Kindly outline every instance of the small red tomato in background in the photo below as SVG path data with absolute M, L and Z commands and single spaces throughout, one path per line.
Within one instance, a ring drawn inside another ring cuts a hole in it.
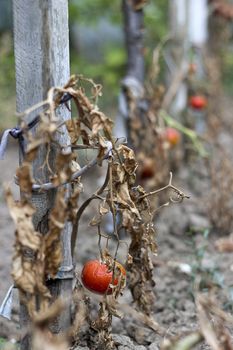
M 195 63 L 191 62 L 189 65 L 188 70 L 188 72 L 191 76 L 191 74 L 195 74 L 197 71 L 197 65 Z
M 111 284 L 116 286 L 119 283 L 118 278 L 116 278 L 112 282 L 113 272 L 109 271 L 109 267 L 103 262 L 101 262 L 97 260 L 91 260 L 87 262 L 86 262 L 83 268 L 81 276 L 82 282 L 85 287 L 89 290 L 95 293 L 100 294 L 106 294 L 104 293 L 110 294 L 112 293 L 112 289 L 108 286 Z M 117 263 L 116 261 L 115 266 L 120 269 L 122 275 L 125 276 L 126 272 L 123 266 L 118 262 Z
M 155 165 L 153 159 L 149 158 L 144 158 L 141 165 L 139 168 L 140 172 L 140 178 L 143 180 L 149 179 L 153 177 L 155 174 Z
M 207 105 L 207 100 L 205 96 L 201 95 L 194 95 L 196 96 L 191 96 L 189 102 L 189 104 L 193 109 L 200 110 L 204 109 Z
M 180 142 L 181 138 L 180 132 L 173 128 L 169 127 L 168 126 L 165 130 L 164 135 L 164 139 L 168 142 L 171 147 L 175 146 Z

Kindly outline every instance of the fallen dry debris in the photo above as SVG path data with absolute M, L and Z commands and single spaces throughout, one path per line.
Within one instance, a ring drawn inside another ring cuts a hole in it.
M 193 349 L 196 345 L 203 341 L 203 337 L 201 333 L 197 331 L 197 332 L 190 333 L 181 337 L 175 337 L 171 339 L 165 339 L 161 347 L 161 350 L 189 350 Z
M 196 298 L 196 303 L 197 311 L 200 327 L 201 332 L 207 343 L 213 350 L 233 350 L 233 345 L 231 336 L 228 327 L 232 327 L 233 323 L 233 317 L 229 314 L 223 311 L 219 306 L 214 296 L 210 294 L 208 295 L 198 294 Z
M 222 310 L 218 304 L 212 290 L 206 295 L 199 293 L 196 297 L 196 304 L 197 312 L 200 328 L 193 332 L 186 334 L 175 336 L 169 339 L 165 339 L 161 345 L 161 350 L 187 350 L 196 349 L 196 345 L 205 342 L 209 345 L 211 350 L 233 350 L 233 344 L 231 336 L 229 331 L 232 327 L 233 323 L 233 317 L 229 314 Z
M 208 215 L 213 226 L 218 229 L 221 234 L 227 234 L 232 228 L 233 219 L 232 206 L 232 198 L 231 194 L 233 189 L 233 170 L 232 163 L 229 157 L 223 149 L 218 146 L 214 151 L 214 156 L 211 160 L 209 169 L 210 173 L 211 185 L 211 189 L 209 192 L 207 205 Z
M 32 350 L 42 350 L 40 349 L 49 350 L 68 350 L 70 349 L 69 344 L 65 337 L 63 337 L 56 335 L 52 334 L 49 330 L 45 330 L 35 329 L 32 344 Z
M 233 235 L 232 233 L 229 237 L 221 238 L 215 241 L 215 247 L 218 251 L 222 253 L 222 252 L 226 252 L 230 253 L 233 252 Z

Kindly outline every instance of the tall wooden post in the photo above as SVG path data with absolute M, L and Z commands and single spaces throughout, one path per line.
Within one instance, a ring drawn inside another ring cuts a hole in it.
M 189 0 L 189 19 L 188 23 L 189 31 L 189 39 L 191 44 L 195 46 L 202 47 L 206 44 L 208 36 L 208 1 L 206 0 Z
M 189 0 L 189 18 L 188 25 L 189 29 L 188 33 L 189 37 L 190 47 L 192 47 L 192 57 L 193 61 L 196 66 L 195 80 L 197 81 L 196 85 L 204 85 L 206 78 L 206 69 L 204 60 L 205 54 L 206 45 L 208 36 L 208 0 Z M 191 126 L 193 126 L 198 134 L 203 134 L 206 130 L 206 110 L 202 111 L 191 111 L 191 118 L 192 122 Z M 195 93 L 203 93 L 199 87 Z M 195 89 L 195 83 L 193 87 L 191 83 L 190 87 Z
M 170 84 L 178 70 L 182 69 L 181 64 L 185 64 L 185 57 L 187 56 L 188 46 L 188 0 L 170 0 L 170 12 L 170 30 L 172 37 L 171 54 L 171 60 L 172 64 L 170 68 L 171 70 L 171 76 L 172 77 L 168 78 Z M 175 98 L 171 107 L 171 111 L 176 117 L 186 107 L 187 99 L 187 88 L 185 83 L 182 83 L 179 88 L 176 94 Z
M 204 50 L 207 42 L 208 34 L 208 4 L 207 0 L 189 0 L 189 14 L 188 29 L 188 33 L 190 45 L 193 49 L 193 59 L 197 67 L 196 77 L 199 79 L 204 79 L 205 72 L 203 58 Z
M 123 9 L 124 21 L 124 26 L 125 38 L 127 54 L 127 72 L 125 76 L 132 77 L 142 84 L 144 83 L 145 67 L 144 56 L 143 52 L 144 44 L 143 46 L 144 15 L 143 8 L 137 9 L 136 6 L 136 1 L 123 0 L 122 5 Z
M 14 22 L 14 38 L 16 77 L 17 111 L 22 112 L 27 108 L 45 99 L 48 91 L 52 86 L 62 86 L 67 82 L 70 73 L 69 66 L 68 12 L 68 0 L 13 0 Z M 65 293 L 71 294 L 72 282 L 72 261 L 70 251 L 70 244 L 71 226 L 66 224 L 63 234 L 64 261 L 57 279 L 49 282 L 49 287 L 54 298 Z M 37 210 L 34 219 L 34 228 L 44 234 L 48 231 L 48 215 L 54 200 L 54 191 L 43 193 L 33 193 L 32 197 L 32 201 Z M 38 153 L 38 157 L 33 164 L 34 179 L 39 183 L 48 181 L 49 172 L 47 168 L 40 166 L 44 163 L 46 152 L 45 147 L 41 147 Z M 52 331 L 57 334 L 68 326 L 70 322 L 70 310 L 67 309 L 60 319 L 52 325 Z M 21 303 L 20 312 L 20 321 L 23 334 L 29 323 L 28 315 L 25 307 Z M 70 114 L 65 107 L 60 107 L 57 112 L 58 118 L 64 120 L 70 118 Z M 69 137 L 65 130 L 62 134 L 57 135 L 57 141 L 64 145 L 69 144 Z M 26 350 L 30 349 L 30 338 L 28 334 L 21 340 L 21 349 Z M 50 157 L 51 163 L 55 156 L 55 148 L 51 148 Z M 30 118 L 38 114 L 38 110 L 31 114 Z M 23 160 L 23 156 L 20 154 L 20 164 Z M 68 276 L 66 272 L 70 272 Z
M 143 98 L 144 88 L 145 65 L 143 49 L 144 25 L 144 14 L 143 7 L 138 9 L 136 0 L 132 1 L 128 0 L 122 0 L 122 6 L 124 25 L 125 43 L 127 54 L 127 68 L 125 76 L 122 81 L 122 90 L 119 97 L 119 114 L 116 120 L 116 124 L 114 132 L 116 137 L 120 137 L 124 136 L 128 137 L 128 142 L 130 145 L 130 136 L 129 110 L 127 94 L 130 93 L 137 103 Z

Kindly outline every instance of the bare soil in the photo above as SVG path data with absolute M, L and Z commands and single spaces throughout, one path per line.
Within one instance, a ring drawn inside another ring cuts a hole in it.
M 165 336 L 160 336 L 136 318 L 126 313 L 122 320 L 114 318 L 113 323 L 113 329 L 114 339 L 119 349 L 154 350 L 159 349 L 164 340 L 176 335 L 181 335 L 197 330 L 199 327 L 194 295 L 197 280 L 202 283 L 200 288 L 202 293 L 207 293 L 208 283 L 215 283 L 220 307 L 228 312 L 233 312 L 233 264 L 232 253 L 219 253 L 214 246 L 216 240 L 223 234 L 212 226 L 207 216 L 207 204 L 211 186 L 209 175 L 204 160 L 196 158 L 181 167 L 174 175 L 174 184 L 190 195 L 190 199 L 178 205 L 173 205 L 164 209 L 156 221 L 158 250 L 158 255 L 153 257 L 156 300 L 153 317 L 166 331 Z M 18 153 L 16 144 L 11 144 L 7 151 L 6 159 L 1 161 L 0 182 L 1 186 L 0 195 L 0 235 L 1 239 L 0 250 L 0 279 L 1 283 L 0 292 L 0 301 L 2 301 L 8 288 L 12 283 L 10 271 L 14 240 L 14 226 L 4 201 L 3 190 L 3 183 L 8 182 L 14 188 L 14 192 L 17 198 L 18 191 L 12 180 L 18 163 Z M 87 225 L 95 213 L 95 203 L 93 202 L 82 217 L 76 251 L 77 263 L 77 271 L 80 276 L 83 263 L 87 260 L 98 257 L 97 234 L 95 230 Z M 19 333 L 17 299 L 16 291 L 12 322 L 0 317 L 0 336 L 10 340 L 19 338 Z M 226 150 L 232 150 L 233 146 L 232 134 L 229 126 L 230 112 L 226 112 L 225 123 L 219 133 L 219 141 Z M 101 173 L 97 172 L 86 175 L 84 183 L 84 192 L 82 200 L 90 195 L 98 186 L 97 180 Z M 120 299 L 120 303 L 133 303 L 128 289 Z M 126 256 L 126 249 L 123 244 L 119 251 L 118 260 L 124 263 Z M 77 349 L 90 349 L 91 345 L 82 341 Z M 195 349 L 210 349 L 208 345 L 204 342 Z M 228 100 L 224 102 L 228 111 L 233 107 Z M 113 239 L 110 247 L 114 251 L 116 243 Z M 95 298 L 92 302 L 98 304 Z M 233 338 L 233 332 L 231 328 L 231 335 Z M 92 298 L 91 293 L 87 294 Z M 230 234 L 230 229 L 226 234 Z

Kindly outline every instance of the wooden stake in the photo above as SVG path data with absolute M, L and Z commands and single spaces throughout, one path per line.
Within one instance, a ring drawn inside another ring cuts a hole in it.
M 177 70 L 182 72 L 184 70 L 182 66 L 184 66 L 187 59 L 188 50 L 189 46 L 188 39 L 188 7 L 189 1 L 185 0 L 170 0 L 169 4 L 170 10 L 170 32 L 172 37 L 172 41 L 171 45 L 169 62 L 171 63 L 169 68 L 170 72 L 170 75 L 168 79 L 168 85 L 170 86 L 171 82 L 176 78 Z M 180 85 L 177 90 L 172 104 L 169 110 L 179 121 L 179 114 L 183 111 L 186 106 L 187 102 L 187 87 L 185 83 L 181 81 Z
M 41 101 L 46 98 L 47 92 L 52 86 L 63 86 L 68 80 L 70 74 L 69 67 L 68 11 L 68 0 L 13 0 L 14 24 L 14 37 L 16 76 L 17 111 L 22 112 L 27 108 Z M 51 292 L 54 298 L 60 295 L 71 294 L 72 284 L 72 262 L 70 250 L 70 245 L 71 225 L 67 222 L 63 234 L 63 250 L 64 260 L 57 279 L 49 282 Z M 45 193 L 34 193 L 32 197 L 32 201 L 37 210 L 34 219 L 34 228 L 44 234 L 48 231 L 48 215 L 53 204 L 55 192 L 56 191 L 52 190 Z M 41 167 L 44 162 L 47 150 L 42 146 L 38 153 L 38 157 L 33 164 L 33 174 L 37 183 L 49 181 L 49 171 L 47 167 Z M 20 310 L 20 321 L 23 337 L 21 343 L 21 349 L 26 350 L 30 349 L 30 337 L 27 330 L 30 324 L 27 312 L 25 306 L 21 303 Z M 58 333 L 66 328 L 70 325 L 70 311 L 68 307 L 60 319 L 52 325 L 52 332 Z M 64 127 L 63 134 L 57 134 L 57 140 L 60 144 L 65 145 L 70 143 L 69 137 Z M 70 119 L 70 114 L 64 106 L 58 109 L 57 114 L 61 120 Z M 50 155 L 49 159 L 52 167 L 55 157 L 55 148 L 51 147 Z M 36 110 L 29 118 L 33 118 L 41 110 Z M 23 155 L 20 153 L 20 165 L 23 160 Z
M 144 48 L 143 42 L 144 32 L 144 15 L 143 8 L 139 9 L 136 9 L 136 1 L 122 0 L 122 8 L 124 23 L 124 28 L 125 42 L 127 54 L 127 68 L 125 76 L 122 81 L 122 90 L 119 97 L 119 114 L 116 120 L 116 124 L 114 132 L 115 136 L 120 137 L 127 137 L 128 146 L 131 145 L 130 134 L 130 113 L 127 94 L 130 93 L 137 103 L 143 98 L 144 90 L 145 65 L 143 48 Z

